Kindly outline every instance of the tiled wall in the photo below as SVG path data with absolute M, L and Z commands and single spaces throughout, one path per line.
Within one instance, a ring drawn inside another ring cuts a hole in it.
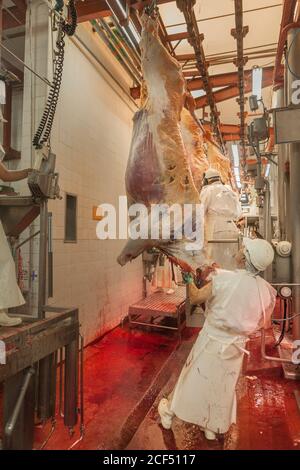
M 77 43 L 66 38 L 66 51 L 63 81 L 56 119 L 51 141 L 52 149 L 57 156 L 57 169 L 60 175 L 60 183 L 62 200 L 50 201 L 49 208 L 53 214 L 54 286 L 54 298 L 49 302 L 62 306 L 79 306 L 84 339 L 88 343 L 112 327 L 116 326 L 127 313 L 129 305 L 142 297 L 142 264 L 140 259 L 122 269 L 116 262 L 117 255 L 121 251 L 124 241 L 99 241 L 96 236 L 96 221 L 92 220 L 93 207 L 105 202 L 117 204 L 119 195 L 125 195 L 124 177 L 131 138 L 132 118 L 135 108 L 134 104 L 118 85 L 128 89 L 129 84 L 120 66 L 100 42 L 99 38 L 92 31 L 89 24 L 79 26 L 78 34 L 114 77 L 114 80 L 96 60 Z M 64 243 L 65 199 L 66 192 L 78 197 L 78 242 L 74 243 Z M 29 112 L 29 94 L 25 89 L 24 106 L 25 129 L 23 124 L 23 164 L 31 157 L 28 144 L 29 130 L 32 118 Z M 43 82 L 36 87 L 37 112 L 38 116 L 45 99 Z M 43 41 L 37 44 L 36 60 L 43 62 L 45 55 L 41 54 L 41 44 L 47 49 L 47 38 L 44 31 Z M 45 10 L 40 6 L 39 14 L 46 25 Z

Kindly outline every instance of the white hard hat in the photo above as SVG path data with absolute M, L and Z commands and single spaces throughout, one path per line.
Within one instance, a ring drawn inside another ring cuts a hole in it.
M 216 170 L 212 168 L 208 169 L 205 173 L 205 178 L 208 180 L 214 178 L 221 178 L 220 173 Z
M 245 252 L 246 258 L 248 254 L 248 259 L 255 268 L 260 272 L 264 271 L 270 265 L 271 265 L 274 259 L 274 252 L 273 248 L 271 244 L 265 240 L 261 239 L 257 239 L 244 238 L 243 243 L 245 248 Z

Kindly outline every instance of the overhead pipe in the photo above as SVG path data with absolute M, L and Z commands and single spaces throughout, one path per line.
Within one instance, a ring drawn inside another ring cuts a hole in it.
M 113 53 L 121 65 L 129 75 L 136 84 L 140 84 L 141 83 L 141 79 L 140 77 L 135 75 L 135 74 L 126 63 L 124 59 L 120 54 L 116 48 L 116 46 L 108 36 L 97 21 L 92 21 L 92 25 L 94 29 L 98 34 L 107 46 Z
M 120 39 L 110 27 L 105 20 L 104 20 L 100 18 L 98 22 L 102 27 L 106 33 L 111 42 L 112 46 L 116 49 L 119 55 L 120 56 L 121 56 L 123 60 L 125 59 L 127 65 L 136 77 L 139 77 L 139 82 L 141 79 L 141 73 L 137 68 L 133 62 L 133 60 L 128 52 L 122 43 Z M 124 58 L 123 56 L 122 54 L 124 54 Z
M 106 3 L 109 8 L 118 19 L 118 20 L 122 26 L 124 25 L 128 25 L 129 19 L 129 13 L 128 4 L 126 1 L 126 5 L 127 6 L 123 7 L 121 2 L 120 1 L 112 0 L 106 0 Z
M 113 15 L 111 18 L 114 25 L 118 33 L 123 38 L 122 42 L 127 53 L 129 54 L 137 69 L 140 71 L 141 67 L 141 57 L 133 47 L 131 44 L 131 40 L 128 36 L 126 32 L 121 26 L 118 22 L 117 18 Z
M 284 50 L 287 39 L 288 32 L 294 28 L 300 27 L 299 17 L 295 23 L 294 18 L 294 14 L 297 2 L 297 0 L 284 0 L 282 17 L 280 29 L 280 34 L 279 36 L 277 53 L 275 62 L 274 79 L 274 86 L 282 83 L 279 71 L 281 64 Z
M 139 45 L 131 30 L 129 26 L 130 18 L 130 11 L 128 1 L 126 4 L 126 8 L 122 9 L 120 5 L 119 6 L 117 2 L 109 0 L 105 0 L 110 9 L 112 14 L 112 18 L 114 22 L 114 24 L 118 24 L 118 27 L 127 38 L 134 46 L 140 55 Z

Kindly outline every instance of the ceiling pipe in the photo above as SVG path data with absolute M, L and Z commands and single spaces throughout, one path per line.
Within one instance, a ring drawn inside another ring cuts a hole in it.
M 126 63 L 126 64 L 137 79 L 137 83 L 141 83 L 141 70 L 138 69 L 130 55 L 131 51 L 128 51 L 126 43 L 124 43 L 122 36 L 118 37 L 115 33 L 110 27 L 105 20 L 100 18 L 98 21 L 99 23 L 106 32 L 112 45 L 117 52 L 120 57 L 121 57 L 122 61 Z
M 141 84 L 141 79 L 140 75 L 135 68 L 130 66 L 127 60 L 126 61 L 124 56 L 121 55 L 121 51 L 118 48 L 112 37 L 112 34 L 106 29 L 102 23 L 101 25 L 101 19 L 97 20 L 93 20 L 91 23 L 94 30 L 101 38 L 116 58 L 127 73 L 132 79 L 135 84 Z
M 129 9 L 128 4 L 127 2 L 123 3 L 122 2 L 121 0 L 115 1 L 117 0 L 106 0 L 106 3 L 109 8 L 118 19 L 119 23 L 123 26 L 128 25 L 129 21 Z
M 294 14 L 297 2 L 297 0 L 284 0 L 282 17 L 280 29 L 280 34 L 279 36 L 277 53 L 275 62 L 274 79 L 274 87 L 279 86 L 277 85 L 282 85 L 282 81 L 279 73 L 279 69 L 281 64 L 284 50 L 287 39 L 288 32 L 292 29 L 296 27 L 300 27 L 299 19 L 298 22 L 294 22 Z

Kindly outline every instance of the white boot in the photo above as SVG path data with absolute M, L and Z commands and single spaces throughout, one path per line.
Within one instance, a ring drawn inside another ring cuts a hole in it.
M 164 429 L 168 430 L 171 429 L 172 425 L 172 421 L 174 416 L 174 413 L 170 410 L 169 405 L 169 401 L 165 398 L 160 401 L 160 402 L 158 406 L 158 412 L 160 416 L 161 420 L 161 423 Z
M 20 318 L 13 318 L 8 316 L 5 310 L 0 310 L 0 326 L 5 326 L 10 327 L 19 325 L 22 323 L 22 319 Z
M 212 441 L 217 439 L 217 437 L 215 433 L 214 432 L 207 429 L 205 429 L 204 432 L 206 439 Z

